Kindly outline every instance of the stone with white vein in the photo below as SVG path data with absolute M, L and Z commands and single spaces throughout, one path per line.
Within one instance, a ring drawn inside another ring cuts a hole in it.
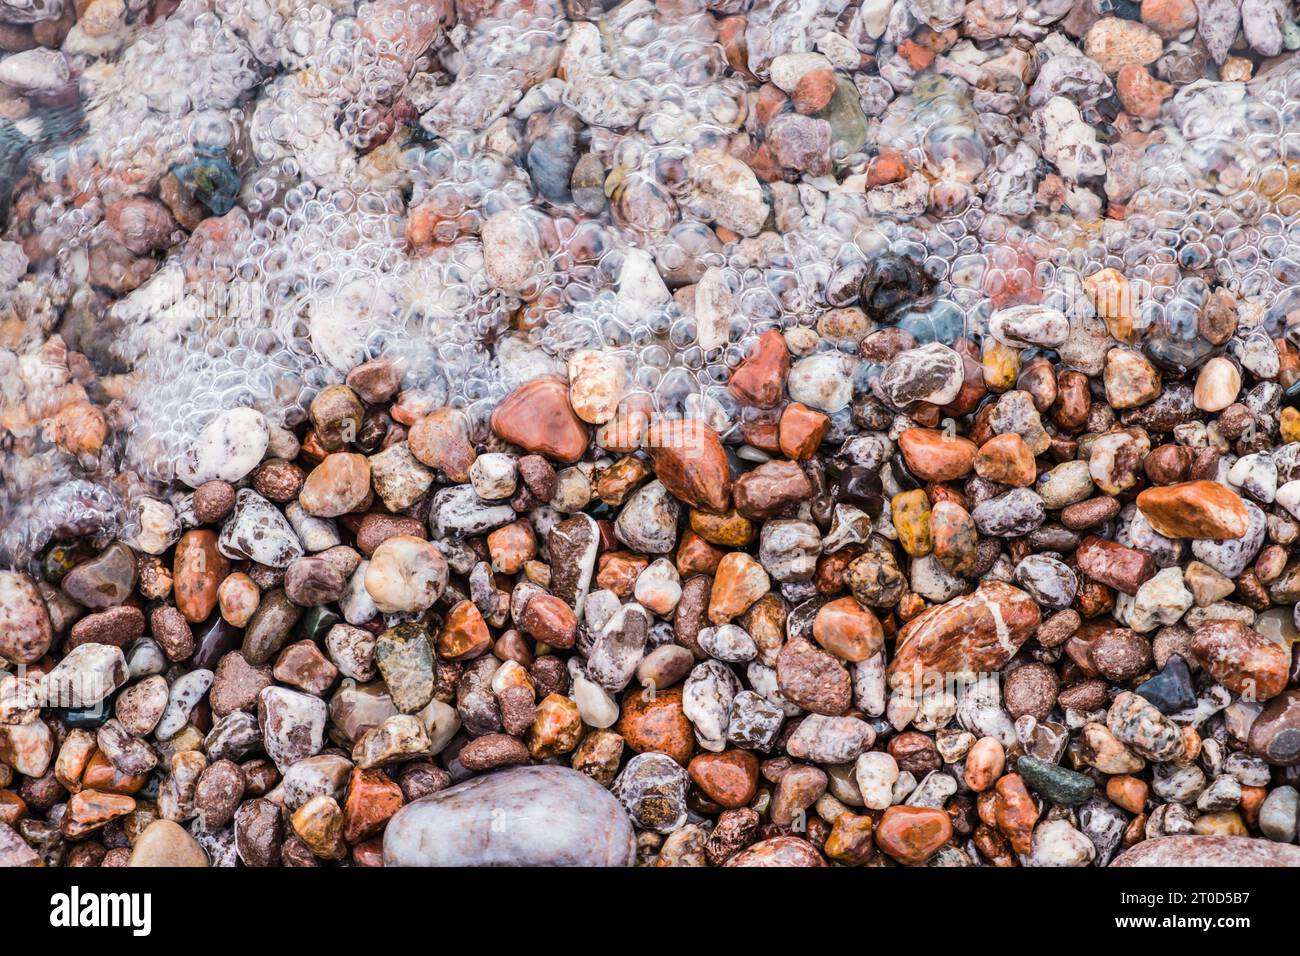
M 225 410 L 201 431 L 197 438 L 182 455 L 176 466 L 178 478 L 194 489 L 208 480 L 221 480 L 236 483 L 250 473 L 262 459 L 266 451 L 270 435 L 265 417 L 256 410 L 244 407 Z

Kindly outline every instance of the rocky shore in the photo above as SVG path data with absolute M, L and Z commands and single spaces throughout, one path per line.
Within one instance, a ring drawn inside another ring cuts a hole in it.
M 1300 611 L 1300 167 L 1300 28 L 1283 0 L 668 0 L 337 1 L 0 0 L 0 633 L 0 866 L 1300 866 Z

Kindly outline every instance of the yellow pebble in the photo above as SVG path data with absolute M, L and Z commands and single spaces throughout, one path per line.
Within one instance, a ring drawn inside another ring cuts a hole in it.
M 1108 267 L 1088 277 L 1083 282 L 1085 292 L 1104 321 L 1111 336 L 1122 343 L 1130 341 L 1134 333 L 1133 320 L 1138 304 L 1135 300 L 1134 288 L 1119 270 Z
M 1194 823 L 1194 831 L 1197 835 L 1208 836 L 1216 835 L 1239 836 L 1248 836 L 1247 828 L 1239 813 L 1233 810 L 1201 814 Z
M 836 819 L 830 835 L 826 841 L 824 848 L 826 855 L 837 862 L 849 866 L 860 866 L 872 856 L 873 845 L 872 840 L 873 822 L 870 816 L 845 813 Z
M 917 489 L 898 494 L 891 499 L 891 511 L 893 524 L 898 534 L 898 540 L 908 554 L 913 557 L 922 557 L 931 553 L 933 546 L 931 527 L 931 509 L 927 495 L 923 490 Z
M 1293 407 L 1287 406 L 1282 409 L 1280 420 L 1280 430 L 1282 441 L 1286 443 L 1300 441 L 1300 411 Z
M 1019 372 L 1019 351 L 990 337 L 985 340 L 982 353 L 982 365 L 985 384 L 992 391 L 1006 391 L 1014 386 Z
M 744 547 L 752 542 L 755 531 L 753 523 L 733 509 L 721 515 L 692 508 L 689 514 L 690 525 L 693 531 L 706 541 L 717 546 L 736 548 Z

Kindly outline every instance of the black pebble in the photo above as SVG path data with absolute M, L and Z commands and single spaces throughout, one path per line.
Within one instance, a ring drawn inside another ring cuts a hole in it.
M 1197 700 L 1192 684 L 1191 673 L 1185 660 L 1179 655 L 1175 654 L 1170 657 L 1161 671 L 1138 687 L 1135 692 L 1146 699 L 1165 715 L 1172 714 L 1189 708 L 1195 705 Z

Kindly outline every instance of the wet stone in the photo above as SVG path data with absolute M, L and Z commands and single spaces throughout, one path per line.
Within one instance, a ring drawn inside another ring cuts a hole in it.
M 110 546 L 95 558 L 79 565 L 66 575 L 62 582 L 62 589 L 71 598 L 87 608 L 99 610 L 122 604 L 129 595 L 136 582 L 137 572 L 136 560 L 129 548 L 119 543 Z
M 1117 697 L 1108 711 L 1106 725 L 1116 738 L 1128 745 L 1141 755 L 1155 761 L 1167 761 L 1179 754 L 1182 748 L 1182 738 L 1177 726 L 1150 703 L 1136 694 L 1124 692 Z
M 634 822 L 641 827 L 663 833 L 672 832 L 686 821 L 686 794 L 689 778 L 685 770 L 672 759 L 658 753 L 644 753 L 633 757 L 615 780 L 611 791 L 622 804 Z
M 982 534 L 995 537 L 1013 537 L 1023 535 L 1040 526 L 1046 518 L 1046 512 L 1041 497 L 1026 488 L 1017 488 L 1002 497 L 983 502 L 975 507 L 971 514 Z
M 658 481 L 653 481 L 637 490 L 626 502 L 615 523 L 615 533 L 620 540 L 635 550 L 651 554 L 664 554 L 672 550 L 677 540 L 677 526 L 681 507 L 675 498 L 670 495 L 664 484 Z
M 629 819 L 618 800 L 583 774 L 561 767 L 517 768 L 467 781 L 404 807 L 389 820 L 384 836 L 384 863 L 390 866 L 464 865 L 552 865 L 629 866 L 635 856 L 634 835 Z M 512 819 L 506 844 L 486 837 L 500 832 L 488 829 L 503 819 Z M 685 772 L 680 770 L 684 800 Z
M 888 672 L 891 687 L 898 688 L 917 686 L 932 672 L 953 673 L 965 672 L 984 673 L 999 670 L 1038 626 L 1041 615 L 1035 602 L 1023 591 L 1001 582 L 993 582 L 941 606 L 931 608 L 909 622 L 900 634 L 895 655 Z
M 874 734 L 867 723 L 855 717 L 835 717 L 812 714 L 802 720 L 796 730 L 787 741 L 787 752 L 793 757 L 823 764 L 839 764 L 853 762 L 865 747 L 869 747 L 874 739 Z
M 1172 654 L 1158 673 L 1138 686 L 1134 692 L 1151 702 L 1160 712 L 1167 715 L 1177 713 L 1195 706 L 1196 698 L 1191 674 L 1186 661 L 1179 654 Z
M 1030 555 L 1018 564 L 1014 573 L 1015 581 L 1031 595 L 1042 607 L 1057 610 L 1066 608 L 1073 602 L 1078 584 L 1076 574 L 1060 560 L 1044 555 Z
M 771 749 L 784 721 L 784 712 L 781 707 L 752 691 L 747 690 L 734 695 L 728 722 L 728 741 L 739 747 L 766 752 Z
M 938 343 L 927 345 L 901 353 L 890 362 L 878 382 L 882 395 L 895 407 L 904 408 L 916 401 L 923 401 L 942 406 L 956 398 L 963 382 L 964 370 L 961 357 L 950 349 Z
M 1250 728 L 1248 741 L 1251 752 L 1262 757 L 1273 766 L 1293 766 L 1300 762 L 1300 692 L 1288 690 L 1269 702 L 1260 713 Z
M 297 761 L 319 752 L 323 746 L 327 714 L 326 704 L 319 698 L 272 685 L 258 694 L 258 720 L 266 751 L 282 772 Z
M 847 671 L 830 655 L 819 649 L 807 640 L 796 638 L 787 642 L 780 652 L 776 665 L 777 681 L 782 695 L 799 706 L 814 713 L 835 716 L 847 710 L 851 701 L 851 682 Z
M 1264 542 L 1268 524 L 1266 514 L 1252 502 L 1243 501 L 1247 514 L 1247 529 L 1239 538 L 1219 540 L 1199 539 L 1192 542 L 1192 554 L 1201 561 L 1209 565 L 1229 579 L 1238 578 L 1254 560 Z
M 1191 647 L 1192 655 L 1209 673 L 1235 693 L 1248 694 L 1255 700 L 1263 701 L 1275 697 L 1286 688 L 1291 664 L 1291 648 L 1270 640 L 1239 621 L 1222 620 L 1207 622 L 1194 632 Z
M 237 493 L 235 509 L 223 525 L 217 545 L 222 554 L 230 558 L 251 560 L 272 568 L 284 568 L 304 554 L 302 544 L 281 512 L 265 499 L 250 489 L 242 489 Z
M 1051 802 L 1063 806 L 1076 806 L 1088 801 L 1096 785 L 1090 776 L 1047 763 L 1029 755 L 1019 757 L 1016 763 L 1016 770 L 1030 788 Z

